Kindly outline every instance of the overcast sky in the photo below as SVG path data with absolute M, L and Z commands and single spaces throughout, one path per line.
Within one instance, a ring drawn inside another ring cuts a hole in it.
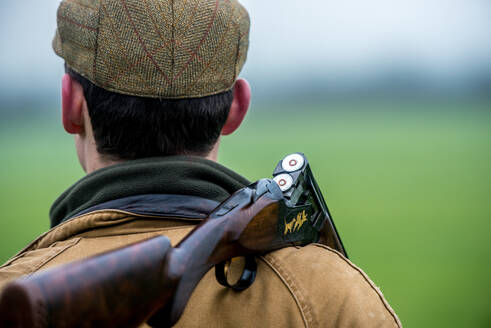
M 271 1 L 246 0 L 242 2 L 249 8 L 254 23 L 251 39 L 251 54 L 248 69 L 252 72 L 257 68 L 259 73 L 266 71 L 278 74 L 285 69 L 296 71 L 315 71 L 323 74 L 346 75 L 375 71 L 391 65 L 408 65 L 410 69 L 418 69 L 437 75 L 450 75 L 485 65 L 491 65 L 491 0 L 347 0 L 339 1 L 329 0 L 297 1 L 293 0 Z
M 242 0 L 250 13 L 252 21 L 251 44 L 248 61 L 243 75 L 263 86 L 295 78 L 314 76 L 318 79 L 354 80 L 389 69 L 398 69 L 422 72 L 430 79 L 440 80 L 464 75 L 474 71 L 491 70 L 491 0 L 311 0 L 307 1 L 293 0 Z M 41 86 L 38 92 L 52 93 L 57 89 L 62 70 L 62 61 L 51 51 L 51 40 L 54 33 L 58 0 L 0 0 L 0 42 L 2 49 L 0 53 L 0 94 L 15 94 L 19 89 L 32 84 Z

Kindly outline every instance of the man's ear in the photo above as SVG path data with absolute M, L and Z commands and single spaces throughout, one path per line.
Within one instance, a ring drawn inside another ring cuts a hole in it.
M 227 120 L 221 132 L 222 135 L 228 135 L 232 133 L 239 127 L 243 120 L 248 110 L 250 103 L 251 95 L 251 91 L 249 83 L 243 79 L 239 79 L 235 82 L 234 89 L 234 96 Z
M 83 125 L 84 122 L 83 117 L 83 108 L 85 99 L 82 86 L 77 82 L 68 74 L 64 74 L 62 78 L 62 121 L 64 129 L 71 134 L 80 134 L 84 132 Z

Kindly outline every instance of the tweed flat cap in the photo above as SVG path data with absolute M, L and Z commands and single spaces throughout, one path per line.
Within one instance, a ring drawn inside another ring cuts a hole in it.
M 53 42 L 54 51 L 65 60 L 68 66 L 95 84 L 107 90 L 130 95 L 171 99 L 201 97 L 219 93 L 231 89 L 246 60 L 250 25 L 248 13 L 236 0 L 63 0 L 59 6 L 57 14 L 57 29 Z

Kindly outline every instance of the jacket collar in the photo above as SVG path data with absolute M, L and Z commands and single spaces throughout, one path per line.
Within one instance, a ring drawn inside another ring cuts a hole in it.
M 175 206 L 179 204 L 179 195 L 196 197 L 204 200 L 196 203 L 198 209 L 187 213 L 199 219 L 199 213 L 208 212 L 235 191 L 249 184 L 248 180 L 219 164 L 199 157 L 183 156 L 149 158 L 130 161 L 104 168 L 87 175 L 69 188 L 55 201 L 50 210 L 51 228 L 74 217 L 91 211 L 110 208 L 126 210 L 133 208 L 133 212 L 141 214 L 161 215 L 165 216 L 174 210 L 174 214 L 178 213 Z M 174 209 L 166 207 L 164 203 L 169 204 L 175 204 Z M 192 210 L 186 204 L 181 210 Z

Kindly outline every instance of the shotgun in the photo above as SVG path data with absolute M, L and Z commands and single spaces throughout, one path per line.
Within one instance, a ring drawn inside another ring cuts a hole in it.
M 274 179 L 262 179 L 236 192 L 216 208 L 177 245 L 172 247 L 167 237 L 160 236 L 86 259 L 45 270 L 9 283 L 0 296 L 0 327 L 134 327 L 146 322 L 153 327 L 170 327 L 178 321 L 192 292 L 203 276 L 214 266 L 218 283 L 239 290 L 247 288 L 254 281 L 256 264 L 253 256 L 262 254 L 287 246 L 308 244 L 324 239 L 346 255 L 329 214 L 326 216 L 327 207 L 318 190 L 307 162 L 302 153 L 296 153 L 286 157 L 287 165 L 277 166 Z M 227 279 L 227 264 L 232 257 L 246 257 L 244 272 L 236 284 L 230 285 Z M 323 233 L 326 227 L 335 231 Z

